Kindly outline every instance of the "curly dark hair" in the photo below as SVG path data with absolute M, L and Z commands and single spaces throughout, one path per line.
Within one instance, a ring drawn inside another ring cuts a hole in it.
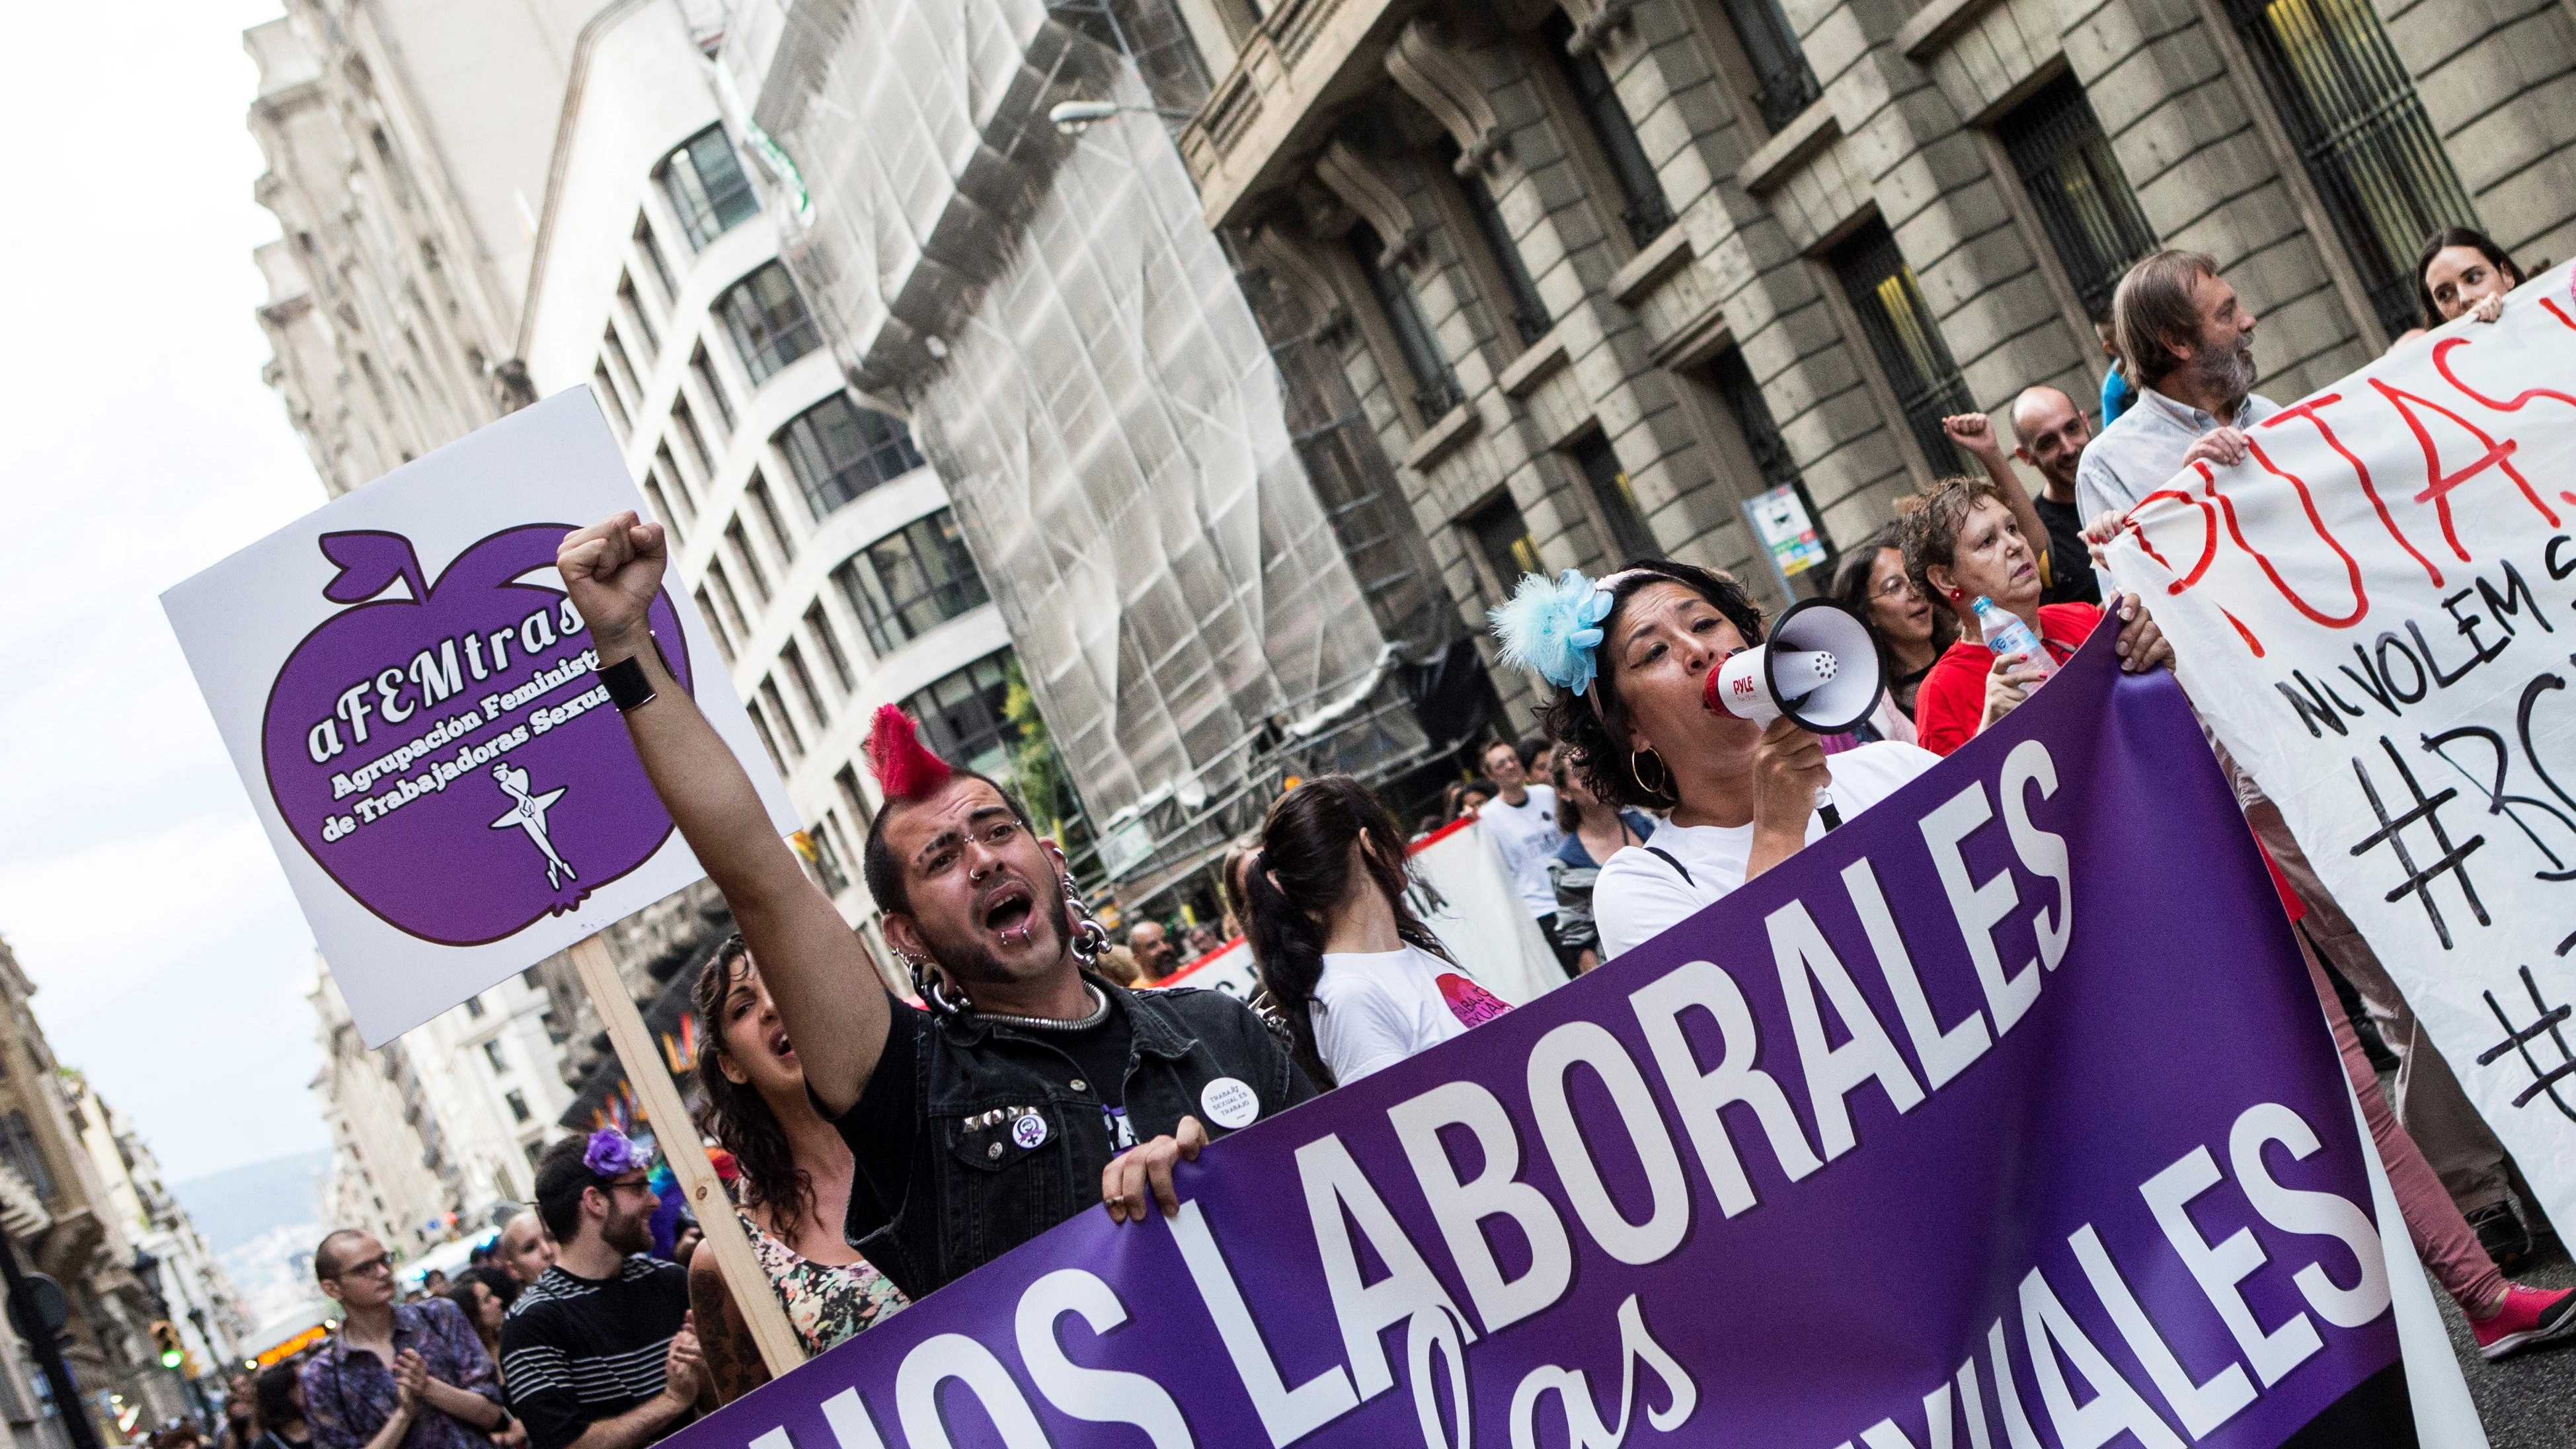
M 1674 806 L 1667 773 L 1651 791 L 1639 777 L 1627 744 L 1629 720 L 1615 683 L 1611 645 L 1628 599 L 1638 591 L 1660 582 L 1678 583 L 1698 594 L 1739 630 L 1749 646 L 1763 638 L 1763 613 L 1739 584 L 1725 575 L 1671 559 L 1634 561 L 1612 591 L 1613 609 L 1599 624 L 1605 639 L 1596 656 L 1597 671 L 1591 698 L 1557 686 L 1538 714 L 1549 736 L 1574 752 L 1576 767 L 1595 796 L 1610 806 L 1662 810 Z
M 811 1175 L 798 1165 L 784 1129 L 767 1102 L 749 1084 L 733 1082 L 721 1068 L 726 1055 L 721 1021 L 732 986 L 754 966 L 747 945 L 738 933 L 721 941 L 693 984 L 691 995 L 700 1044 L 696 1070 L 706 1102 L 699 1125 L 735 1156 L 742 1203 L 767 1206 L 773 1218 L 769 1231 L 784 1242 L 792 1240 L 816 1202 Z
M 1989 478 L 1959 475 L 1939 479 L 1900 503 L 1898 527 L 1908 580 L 1939 611 L 1943 597 L 1927 579 L 1931 566 L 1954 567 L 1959 534 L 1983 501 L 1990 499 L 2001 501 L 2000 491 Z M 2044 546 L 2044 541 L 2030 541 L 2035 549 Z
M 1260 850 L 1242 874 L 1249 907 L 1244 922 L 1262 985 L 1289 1026 L 1294 1057 L 1317 1087 L 1328 1090 L 1338 1083 L 1317 1049 L 1310 1002 L 1322 972 L 1328 914 L 1349 888 L 1351 844 L 1365 841 L 1362 855 L 1373 883 L 1390 900 L 1401 940 L 1447 961 L 1448 951 L 1414 911 L 1409 895 L 1421 894 L 1436 911 L 1440 900 L 1427 884 L 1414 880 L 1406 863 L 1406 837 L 1393 817 L 1367 788 L 1347 774 L 1311 778 L 1272 803 L 1262 828 Z

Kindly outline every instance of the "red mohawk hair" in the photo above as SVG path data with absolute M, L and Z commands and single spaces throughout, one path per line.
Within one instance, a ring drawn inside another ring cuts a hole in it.
M 913 800 L 934 791 L 952 777 L 952 767 L 919 742 L 916 723 L 898 706 L 889 702 L 878 707 L 863 749 L 886 800 Z

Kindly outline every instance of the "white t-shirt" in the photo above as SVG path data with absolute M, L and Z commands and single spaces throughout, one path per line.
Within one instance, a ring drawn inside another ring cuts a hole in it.
M 1593 904 L 1605 960 L 1657 936 L 1743 884 L 1755 828 L 1750 823 L 1736 827 L 1661 825 L 1648 843 L 1670 855 L 1690 872 L 1688 882 L 1667 861 L 1636 845 L 1619 851 L 1600 869 Z M 1832 802 L 1846 820 L 1878 802 L 1940 761 L 1939 757 L 1911 744 L 1872 742 L 1828 757 Z M 1806 838 L 1811 844 L 1825 832 L 1822 818 L 1810 818 Z
M 1527 799 L 1515 807 L 1498 795 L 1479 808 L 1478 817 L 1488 827 L 1517 889 L 1534 920 L 1554 914 L 1556 907 L 1554 891 L 1547 872 L 1547 862 L 1561 848 L 1565 836 L 1554 820 L 1556 799 L 1552 786 L 1527 785 Z
M 1459 967 L 1409 945 L 1392 953 L 1326 953 L 1310 1006 L 1319 1056 L 1344 1085 L 1401 1061 L 1508 1010 L 1508 1006 L 1472 980 Z

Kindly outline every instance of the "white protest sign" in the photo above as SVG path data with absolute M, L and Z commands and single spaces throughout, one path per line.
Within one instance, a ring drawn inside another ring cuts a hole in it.
M 516 413 L 345 496 L 165 592 L 163 604 L 248 793 L 363 1036 L 373 1047 L 704 874 L 662 808 L 597 675 L 587 631 L 552 566 L 564 533 L 642 503 L 588 390 L 576 389 Z M 794 811 L 755 737 L 701 621 L 670 579 L 650 618 L 670 667 L 750 773 L 779 831 L 796 829 Z
M 2121 588 L 2138 591 L 2174 644 L 2182 684 L 2227 748 L 2278 804 L 2305 854 L 2379 956 L 2474 1101 L 2559 1221 L 2576 1219 L 2576 975 L 2576 667 L 2576 490 L 2576 307 L 2565 266 L 2515 292 L 2498 323 L 2454 322 L 2252 428 L 2254 455 L 2233 469 L 2194 465 L 2140 504 L 2108 557 Z
M 1415 875 L 1442 898 L 1436 911 L 1417 898 L 1426 922 L 1476 983 L 1513 1005 L 1524 1004 L 1567 980 L 1545 937 L 1528 913 L 1490 832 L 1472 817 L 1451 823 L 1409 845 L 1409 863 Z M 1257 965 L 1248 941 L 1239 935 L 1157 983 L 1158 987 L 1186 986 L 1220 991 L 1248 1002 L 1261 991 Z

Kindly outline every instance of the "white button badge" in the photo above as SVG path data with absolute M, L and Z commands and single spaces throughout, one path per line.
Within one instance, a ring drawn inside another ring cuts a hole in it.
M 1258 1095 L 1246 1083 L 1231 1077 L 1220 1077 L 1207 1083 L 1202 1092 L 1201 1105 L 1208 1119 L 1219 1127 L 1232 1130 L 1249 1126 L 1260 1114 Z

